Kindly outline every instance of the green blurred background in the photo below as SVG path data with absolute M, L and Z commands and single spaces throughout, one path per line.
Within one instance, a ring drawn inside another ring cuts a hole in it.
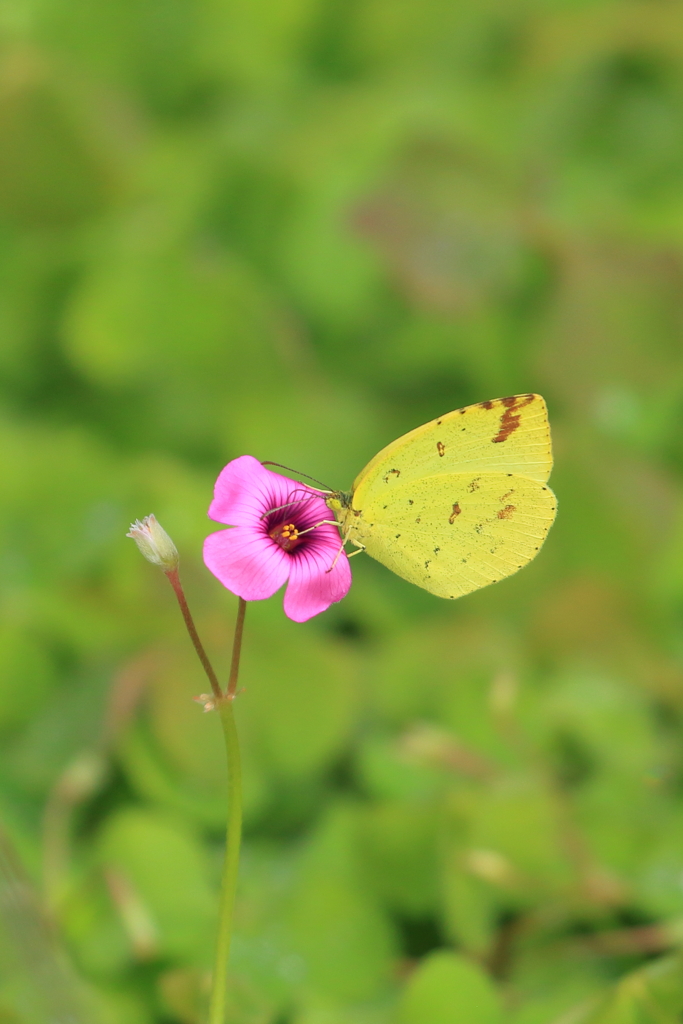
M 203 1024 L 215 926 L 226 795 L 219 723 L 190 700 L 206 688 L 167 584 L 124 537 L 130 520 L 153 511 L 179 545 L 187 593 L 215 661 L 225 675 L 236 602 L 201 565 L 213 479 L 228 460 L 243 453 L 287 463 L 343 489 L 378 448 L 427 419 L 462 405 L 533 389 L 548 398 L 555 443 L 559 518 L 537 560 L 517 576 L 453 604 L 435 599 L 360 556 L 348 599 L 303 626 L 285 620 L 280 597 L 249 607 L 239 717 L 246 764 L 246 832 L 231 980 L 230 1024 L 673 1024 L 683 1007 L 683 543 L 683 4 L 673 0 L 3 0 L 0 4 L 0 373 L 2 384 L 0 722 L 0 1022 L 12 1024 Z

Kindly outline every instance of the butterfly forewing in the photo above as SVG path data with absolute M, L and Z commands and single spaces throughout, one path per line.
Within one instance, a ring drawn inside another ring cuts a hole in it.
M 523 476 L 492 472 L 484 474 L 441 474 L 397 483 L 385 498 L 365 502 L 362 515 L 350 517 L 351 536 L 365 545 L 367 553 L 407 580 L 441 597 L 455 598 L 515 573 L 535 556 L 555 518 L 556 501 L 549 488 L 538 481 Z
M 534 393 L 487 401 L 448 413 L 404 435 L 380 451 L 357 477 L 353 489 L 353 508 L 362 510 L 371 500 L 384 498 L 401 484 L 446 473 L 469 473 L 474 477 L 478 474 L 505 472 L 520 474 L 543 483 L 548 479 L 552 466 L 552 453 L 546 405 L 542 397 Z

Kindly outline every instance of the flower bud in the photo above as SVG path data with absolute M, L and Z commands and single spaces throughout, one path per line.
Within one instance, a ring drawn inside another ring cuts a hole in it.
M 178 552 L 171 539 L 157 521 L 154 515 L 148 515 L 141 521 L 137 520 L 132 524 L 129 531 L 126 535 L 134 540 L 143 556 L 150 562 L 161 568 L 165 573 L 177 568 L 179 560 Z

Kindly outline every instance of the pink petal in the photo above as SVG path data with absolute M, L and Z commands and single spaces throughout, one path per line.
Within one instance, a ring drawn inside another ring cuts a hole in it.
M 292 563 L 290 556 L 267 536 L 240 526 L 231 529 L 222 530 L 209 535 L 204 542 L 204 563 L 227 589 L 246 600 L 258 600 L 270 597 L 283 585 L 289 574 Z
M 351 573 L 347 555 L 342 551 L 333 569 L 329 571 L 338 552 L 340 543 L 338 533 L 332 526 L 337 541 L 331 544 L 327 538 L 300 550 L 291 560 L 289 580 L 284 599 L 284 610 L 287 616 L 294 621 L 303 622 L 325 610 L 333 603 L 341 600 L 347 593 L 351 585 Z
M 235 459 L 226 465 L 219 475 L 214 488 L 214 498 L 207 513 L 213 520 L 234 526 L 255 526 L 262 522 L 262 517 L 265 512 L 303 497 L 320 503 L 321 509 L 328 511 L 323 501 L 315 496 L 303 485 L 266 469 L 256 458 L 246 455 Z M 298 502 L 292 506 L 293 511 L 301 509 L 302 503 Z

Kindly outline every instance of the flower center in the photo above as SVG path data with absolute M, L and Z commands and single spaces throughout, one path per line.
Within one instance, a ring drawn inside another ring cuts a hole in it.
M 269 536 L 286 551 L 291 551 L 295 548 L 303 541 L 299 536 L 299 532 L 296 526 L 292 523 L 284 523 L 273 527 L 269 532 Z

